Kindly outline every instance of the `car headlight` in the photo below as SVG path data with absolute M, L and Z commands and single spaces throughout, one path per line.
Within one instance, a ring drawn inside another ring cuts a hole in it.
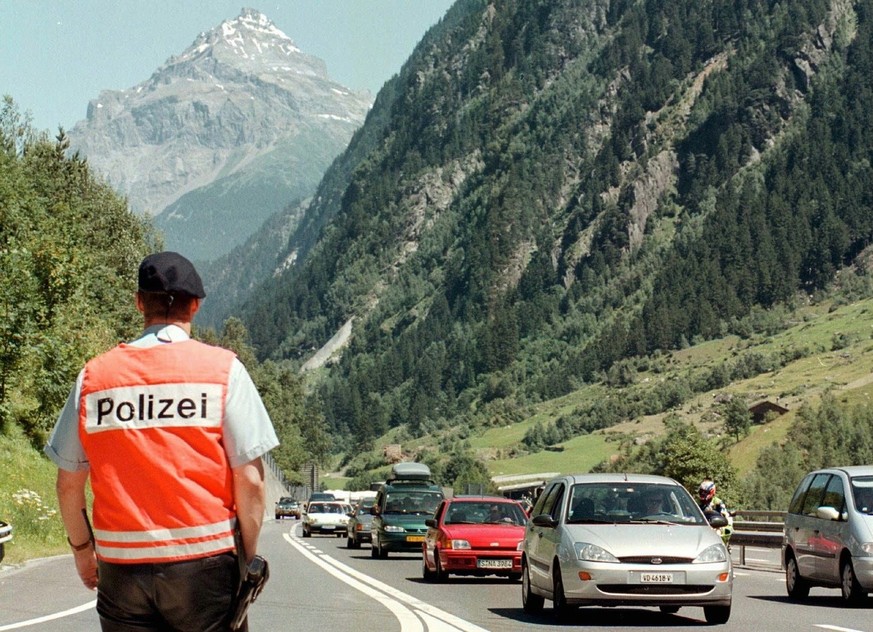
M 385 532 L 392 533 L 400 533 L 405 532 L 405 528 L 401 526 L 391 525 L 386 525 L 384 528 Z
M 452 539 L 447 542 L 449 548 L 456 550 L 467 550 L 471 549 L 470 542 L 466 540 L 456 539 Z
M 868 555 L 873 555 L 873 542 L 866 542 L 868 543 L 863 543 L 860 548 L 861 548 L 864 553 Z
M 706 563 L 723 562 L 727 560 L 727 555 L 726 550 L 723 544 L 720 543 L 711 545 L 702 552 L 694 559 L 693 563 Z
M 577 558 L 583 561 L 614 563 L 619 563 L 619 560 L 609 552 L 601 547 L 593 544 L 582 542 L 576 542 L 574 546 Z

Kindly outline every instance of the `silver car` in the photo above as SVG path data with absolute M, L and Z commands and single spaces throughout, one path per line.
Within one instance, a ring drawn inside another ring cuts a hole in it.
M 793 495 L 784 523 L 783 561 L 786 574 L 786 587 L 789 596 L 796 599 L 807 598 L 811 586 L 839 587 L 846 603 L 862 602 L 873 588 L 873 492 L 873 466 L 852 466 L 821 469 L 810 473 L 803 479 Z
M 558 618 L 566 618 L 579 606 L 657 606 L 662 612 L 675 613 L 681 606 L 702 606 L 707 623 L 726 623 L 730 617 L 732 597 L 733 574 L 728 551 L 714 528 L 727 523 L 721 515 L 712 515 L 709 522 L 689 493 L 676 481 L 662 476 L 631 474 L 583 474 L 554 479 L 548 483 L 534 506 L 525 533 L 522 558 L 522 599 L 524 610 L 530 613 L 541 612 L 545 599 L 551 600 Z

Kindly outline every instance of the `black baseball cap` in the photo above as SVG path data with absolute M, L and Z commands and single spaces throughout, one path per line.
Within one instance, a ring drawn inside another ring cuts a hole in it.
M 167 251 L 146 256 L 141 263 L 138 272 L 138 290 L 144 292 L 175 294 L 186 294 L 193 297 L 202 298 L 206 296 L 201 279 L 193 264 L 183 256 L 175 252 Z

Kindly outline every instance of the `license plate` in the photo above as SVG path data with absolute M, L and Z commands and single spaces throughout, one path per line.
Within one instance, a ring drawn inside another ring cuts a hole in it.
M 649 573 L 643 572 L 640 576 L 641 583 L 655 583 L 659 584 L 668 583 L 673 583 L 673 573 Z
M 512 569 L 512 559 L 477 559 L 477 568 L 498 569 Z
M 406 536 L 406 541 L 409 542 L 422 542 L 426 539 L 423 535 L 416 535 L 414 536 Z
M 321 527 L 322 530 L 327 531 L 335 529 L 335 526 L 331 525 L 325 525 Z

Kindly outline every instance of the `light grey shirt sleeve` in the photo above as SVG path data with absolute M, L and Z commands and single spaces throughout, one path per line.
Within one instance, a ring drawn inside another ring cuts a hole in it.
M 89 469 L 90 466 L 79 437 L 79 405 L 82 382 L 84 372 L 80 371 L 75 384 L 71 390 L 54 428 L 44 449 L 45 454 L 61 469 L 69 471 L 79 471 Z
M 249 374 L 241 362 L 235 357 L 231 369 L 225 409 L 224 430 L 225 448 L 231 467 L 238 467 L 264 455 L 279 444 L 271 419 Z

